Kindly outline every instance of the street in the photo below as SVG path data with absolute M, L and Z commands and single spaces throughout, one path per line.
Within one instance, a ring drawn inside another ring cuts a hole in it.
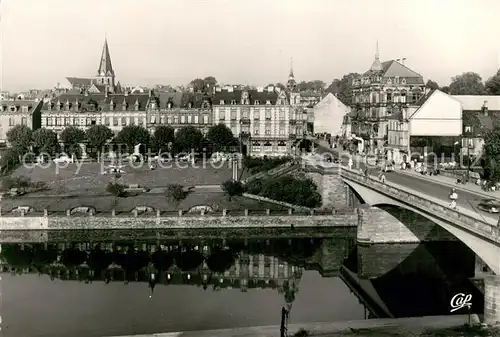
M 414 191 L 422 193 L 438 199 L 444 202 L 449 202 L 450 186 L 432 181 L 428 179 L 424 176 L 420 177 L 398 172 L 398 168 L 393 172 L 385 173 L 386 181 L 402 186 L 408 187 L 408 191 Z M 465 209 L 477 213 L 479 217 L 487 221 L 497 220 L 499 215 L 493 215 L 480 210 L 477 205 L 485 198 L 485 196 L 462 189 L 460 185 L 456 185 L 456 189 L 459 196 L 457 203 L 459 209 Z M 339 156 L 339 150 L 328 148 L 324 146 L 320 145 L 316 149 L 316 153 L 330 153 Z M 369 175 L 376 178 L 381 170 L 374 167 L 369 167 Z M 360 168 L 364 170 L 367 165 L 363 162 L 358 162 L 352 167 Z M 346 156 L 342 156 L 342 165 L 347 167 L 348 160 Z

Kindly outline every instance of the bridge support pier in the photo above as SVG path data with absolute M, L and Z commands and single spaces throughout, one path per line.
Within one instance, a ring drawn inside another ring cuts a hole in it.
M 490 276 L 486 276 L 484 280 L 485 289 L 484 300 L 484 323 L 491 325 L 500 325 L 500 275 L 492 275 Z

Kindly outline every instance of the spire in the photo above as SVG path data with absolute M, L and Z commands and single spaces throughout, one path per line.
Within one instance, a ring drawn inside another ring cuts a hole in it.
M 106 37 L 105 40 L 103 48 L 98 71 L 98 76 L 115 76 L 112 66 L 109 49 Z
M 375 72 L 379 72 L 383 70 L 383 67 L 381 61 L 380 63 L 379 54 L 379 48 L 378 41 L 377 39 L 376 46 L 375 59 L 370 68 L 371 71 Z
M 289 77 L 290 79 L 294 79 L 293 64 L 293 56 L 290 61 L 290 70 Z

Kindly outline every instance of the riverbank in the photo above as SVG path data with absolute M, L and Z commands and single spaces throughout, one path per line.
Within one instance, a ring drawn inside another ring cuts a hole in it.
M 300 330 L 306 331 L 303 335 L 296 334 L 303 337 L 312 336 L 334 337 L 341 336 L 373 337 L 378 336 L 404 337 L 421 336 L 429 337 L 436 336 L 444 337 L 449 336 L 477 336 L 477 330 L 474 330 L 472 335 L 460 334 L 459 329 L 469 322 L 469 315 L 455 315 L 453 316 L 435 316 L 408 318 L 392 319 L 374 319 L 342 322 L 301 324 L 291 324 L 288 326 L 289 336 L 293 336 Z M 251 327 L 216 330 L 163 333 L 128 336 L 113 336 L 116 337 L 276 337 L 280 335 L 279 326 L 264 326 L 260 327 Z M 479 323 L 479 318 L 475 315 L 471 315 L 471 324 Z M 447 331 L 451 334 L 445 334 Z

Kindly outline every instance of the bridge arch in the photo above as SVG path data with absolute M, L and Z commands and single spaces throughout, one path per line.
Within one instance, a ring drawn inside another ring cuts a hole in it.
M 404 209 L 409 210 L 429 220 L 444 229 L 466 245 L 475 253 L 479 256 L 482 260 L 496 275 L 500 275 L 500 247 L 494 242 L 481 237 L 474 233 L 454 225 L 444 219 L 440 218 L 438 214 L 432 214 L 421 210 L 400 200 L 396 200 L 379 192 L 352 181 L 344 179 L 344 182 L 358 194 L 366 204 L 371 206 L 384 205 L 398 206 Z M 380 223 L 373 223 L 368 226 L 377 226 L 376 231 L 381 234 L 384 231 L 391 231 L 391 228 L 384 228 L 380 227 Z M 380 241 L 375 238 L 369 241 L 373 243 L 382 243 L 385 241 Z M 383 240 L 383 234 L 378 237 Z M 359 228 L 358 226 L 358 241 L 359 239 Z M 407 226 L 400 222 L 402 226 Z

